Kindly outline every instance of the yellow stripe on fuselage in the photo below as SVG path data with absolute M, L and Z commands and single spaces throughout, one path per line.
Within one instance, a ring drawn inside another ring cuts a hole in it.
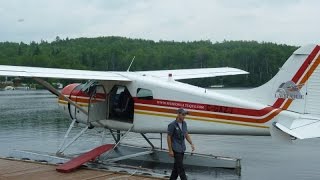
M 253 127 L 260 128 L 269 128 L 268 126 L 264 126 L 252 124 L 245 124 L 233 122 L 217 120 L 218 119 L 205 119 L 203 118 L 191 117 L 190 116 L 186 118 L 189 120 L 201 121 L 208 122 L 212 122 L 225 124 L 229 124 L 243 126 Z M 177 116 L 174 114 L 163 114 L 152 112 L 148 112 L 136 110 L 134 112 L 137 114 L 149 115 L 154 116 L 158 116 L 165 117 L 174 118 Z
M 58 103 L 61 104 L 68 104 L 68 102 L 67 101 L 61 100 L 59 98 Z M 75 103 L 78 104 L 80 106 L 84 107 L 88 107 L 88 103 Z
M 230 124 L 234 125 L 251 127 L 262 128 L 269 128 L 268 126 L 264 126 L 253 124 L 246 124 L 234 122 L 227 121 L 214 119 L 210 118 L 201 118 L 193 116 L 190 116 L 186 118 L 189 120 L 193 120 L 197 121 L 210 122 L 226 124 Z M 147 111 L 135 110 L 134 112 L 137 114 L 141 114 L 145 115 L 156 116 L 172 118 L 175 118 L 176 116 L 176 114 L 168 114 L 153 112 Z M 86 103 L 76 103 L 79 105 L 84 107 L 88 107 L 88 104 Z M 68 102 L 63 100 L 59 100 L 58 103 L 63 104 L 68 104 Z

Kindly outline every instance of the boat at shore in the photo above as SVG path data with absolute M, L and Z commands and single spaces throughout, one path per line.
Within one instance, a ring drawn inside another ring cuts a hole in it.
M 11 86 L 6 86 L 3 90 L 7 91 L 14 90 L 15 90 L 15 87 Z

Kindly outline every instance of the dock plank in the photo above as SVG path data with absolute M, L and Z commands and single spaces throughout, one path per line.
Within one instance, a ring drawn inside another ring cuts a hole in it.
M 34 169 L 40 167 L 41 165 L 34 163 L 29 163 L 21 162 L 17 161 L 16 163 L 12 163 L 11 161 L 5 161 L 0 163 L 0 167 L 1 171 L 0 170 L 0 175 L 7 174 L 9 174 L 22 171 L 26 171 Z
M 143 179 L 145 180 L 162 179 L 160 178 L 149 177 L 143 176 L 137 176 L 128 174 L 124 174 L 115 172 L 111 172 L 103 171 L 81 168 L 77 171 L 69 173 L 60 173 L 55 170 L 57 166 L 32 162 L 28 162 L 15 160 L 3 159 L 0 158 L 0 179 L 11 180 L 39 179 L 54 180 L 58 179 L 71 180 L 76 180 L 80 179 L 89 180 L 103 180 L 108 179 L 120 180 L 124 179 L 133 180 Z

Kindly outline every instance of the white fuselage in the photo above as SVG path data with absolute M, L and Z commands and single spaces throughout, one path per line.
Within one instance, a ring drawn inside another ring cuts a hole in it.
M 292 119 L 296 118 L 298 114 L 282 110 L 283 105 L 276 108 L 255 102 L 245 100 L 246 94 L 241 97 L 223 94 L 210 90 L 175 81 L 170 79 L 163 79 L 137 74 L 133 72 L 125 72 L 120 74 L 134 81 L 130 82 L 115 82 L 103 84 L 108 94 L 114 85 L 118 85 L 125 86 L 129 91 L 134 100 L 134 113 L 132 122 L 123 122 L 113 118 L 107 118 L 89 122 L 94 126 L 102 126 L 109 128 L 123 130 L 127 130 L 133 125 L 132 131 L 144 133 L 166 133 L 168 124 L 176 119 L 176 110 L 179 108 L 185 108 L 190 112 L 186 117 L 189 133 L 210 134 L 250 135 L 270 135 L 269 127 L 276 118 Z M 138 92 L 140 88 L 152 94 L 152 98 L 139 97 Z M 85 116 L 78 121 L 84 123 L 88 123 Z M 66 107 L 66 102 L 61 104 Z M 82 112 L 79 112 L 79 118 Z M 285 104 L 286 100 L 281 103 Z

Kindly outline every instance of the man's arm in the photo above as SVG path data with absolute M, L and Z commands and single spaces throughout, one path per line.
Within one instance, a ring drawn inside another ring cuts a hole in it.
M 186 139 L 190 144 L 193 152 L 195 149 L 195 147 L 193 143 L 192 142 L 190 135 L 187 133 L 186 134 Z
M 169 153 L 169 154 L 172 158 L 174 156 L 172 148 L 172 144 L 171 135 L 168 134 L 167 137 L 167 141 Z
M 172 147 L 172 136 L 175 130 L 175 128 L 173 124 L 169 124 L 168 126 L 167 139 L 169 154 L 169 156 L 173 157 L 174 155 Z

